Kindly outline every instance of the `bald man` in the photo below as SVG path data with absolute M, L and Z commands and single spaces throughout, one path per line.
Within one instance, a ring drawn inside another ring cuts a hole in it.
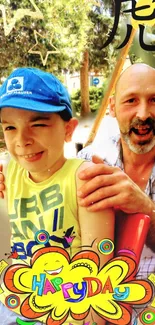
M 81 206 L 87 206 L 90 211 L 95 211 L 111 207 L 115 207 L 120 210 L 126 213 L 143 213 L 151 216 L 151 225 L 146 243 L 150 250 L 147 250 L 146 257 L 155 258 L 155 222 L 155 69 L 145 64 L 139 63 L 131 66 L 122 73 L 116 85 L 115 94 L 110 101 L 110 114 L 117 119 L 120 131 L 120 135 L 119 139 L 111 138 L 111 152 L 110 156 L 102 157 L 106 164 L 101 163 L 101 161 L 96 159 L 97 165 L 82 172 L 79 176 L 82 179 L 88 179 L 86 185 L 81 188 L 78 194 L 81 199 Z M 79 157 L 87 159 L 91 159 L 91 146 L 85 148 L 79 153 Z M 150 267 L 150 273 L 155 271 L 155 261 Z
M 116 85 L 115 94 L 110 101 L 110 114 L 117 119 L 121 136 L 113 137 L 108 141 L 109 151 L 110 154 L 104 153 L 104 146 L 102 146 L 102 160 L 96 157 L 92 160 L 98 164 L 87 169 L 78 175 L 80 178 L 89 181 L 77 192 L 81 202 L 81 206 L 87 206 L 90 211 L 96 211 L 112 207 L 116 208 L 116 216 L 135 213 L 142 213 L 150 216 L 151 220 L 151 224 L 144 249 L 143 250 L 139 267 L 138 278 L 148 278 L 148 274 L 155 273 L 155 69 L 145 64 L 139 63 L 131 66 L 122 73 Z M 91 159 L 93 152 L 92 145 L 83 149 L 78 155 L 80 158 Z

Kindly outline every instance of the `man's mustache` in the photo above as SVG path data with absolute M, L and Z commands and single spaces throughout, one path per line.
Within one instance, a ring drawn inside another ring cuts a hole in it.
M 136 118 L 137 119 L 134 119 L 131 123 L 129 127 L 129 132 L 132 130 L 130 129 L 137 128 L 140 126 L 149 126 L 153 131 L 155 135 L 155 118 L 148 118 L 144 121 L 140 119 Z

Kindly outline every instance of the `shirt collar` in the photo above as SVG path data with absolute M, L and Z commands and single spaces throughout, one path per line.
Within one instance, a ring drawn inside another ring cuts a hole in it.
M 154 181 L 155 183 L 155 164 L 154 164 L 150 178 L 151 186 L 153 183 Z
M 106 144 L 106 148 L 104 144 L 104 151 L 101 150 L 101 155 L 104 161 L 105 162 L 110 165 L 115 166 L 117 166 L 123 169 L 122 154 L 122 148 L 121 144 L 120 137 L 118 134 L 117 136 L 109 138 Z

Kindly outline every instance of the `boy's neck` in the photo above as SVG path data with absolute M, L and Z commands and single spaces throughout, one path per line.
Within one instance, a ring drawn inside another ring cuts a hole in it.
M 49 168 L 46 170 L 42 172 L 29 172 L 29 177 L 32 181 L 36 183 L 40 183 L 48 179 L 56 172 L 60 169 L 61 169 L 64 164 L 65 163 L 67 159 L 64 156 L 60 161 L 55 163 L 51 168 Z

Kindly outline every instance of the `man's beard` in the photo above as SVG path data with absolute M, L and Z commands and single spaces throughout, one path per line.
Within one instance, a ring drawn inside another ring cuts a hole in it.
M 140 141 L 139 144 L 135 144 L 131 142 L 130 137 L 129 135 L 123 135 L 122 133 L 122 137 L 128 146 L 131 151 L 137 154 L 143 154 L 147 153 L 152 150 L 152 149 L 155 145 L 155 138 L 154 136 L 150 142 L 150 139 L 147 143 L 147 141 Z
M 122 137 L 128 146 L 131 151 L 137 154 L 144 154 L 150 152 L 155 145 L 155 119 L 151 118 L 148 118 L 144 121 L 141 120 L 136 118 L 131 123 L 128 130 L 126 131 L 120 129 L 120 130 Z M 148 127 L 150 132 L 152 131 L 152 136 L 147 140 L 143 140 L 143 136 L 141 136 L 142 139 L 137 143 L 133 143 L 131 139 L 131 133 L 135 131 L 138 132 L 138 126 L 144 126 Z

